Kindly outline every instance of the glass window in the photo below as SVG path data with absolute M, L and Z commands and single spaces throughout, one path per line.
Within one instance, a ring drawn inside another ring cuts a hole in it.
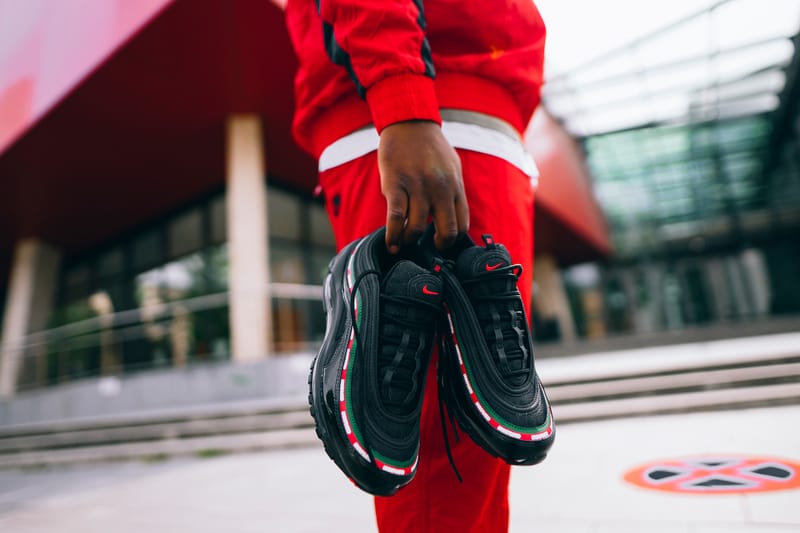
M 328 265 L 335 253 L 335 248 L 325 249 L 316 248 L 311 251 L 309 279 L 306 281 L 311 284 L 320 285 L 324 282 L 325 276 L 327 275 Z
M 138 313 L 127 313 L 121 323 L 102 322 L 95 331 L 56 339 L 46 347 L 48 362 L 48 381 L 55 382 L 94 375 L 122 367 L 126 372 L 150 369 L 168 365 L 180 366 L 192 362 L 228 359 L 230 350 L 228 317 L 229 309 L 224 295 L 197 300 L 198 296 L 225 292 L 228 288 L 228 257 L 225 232 L 225 196 L 219 197 L 138 232 L 131 238 L 119 236 L 113 246 L 67 262 L 60 274 L 60 295 L 58 304 L 49 318 L 48 327 L 54 327 L 116 312 L 139 308 Z
M 304 249 L 302 246 L 273 242 L 270 249 L 270 259 L 271 279 L 273 282 L 286 283 L 305 283 L 306 279 L 303 258 L 303 253 Z
M 202 218 L 200 209 L 196 208 L 175 218 L 169 225 L 168 229 L 169 245 L 169 257 L 176 258 L 197 250 L 202 247 Z
M 297 196 L 282 190 L 269 187 L 267 196 L 268 200 L 268 219 L 270 236 L 296 241 L 301 240 L 301 231 L 299 223 L 301 219 L 301 207 L 300 200 Z
M 141 271 L 155 266 L 163 261 L 163 255 L 162 240 L 160 232 L 156 229 L 144 233 L 135 239 L 132 246 L 133 262 L 134 270 Z
M 311 243 L 315 245 L 330 247 L 335 249 L 335 242 L 333 232 L 325 210 L 321 205 L 315 204 L 310 204 L 309 209 L 310 233 Z
M 205 257 L 206 262 L 204 271 L 206 279 L 206 285 L 209 293 L 215 293 L 227 291 L 229 286 L 229 260 L 227 243 L 212 247 L 206 250 Z
M 87 263 L 82 263 L 69 268 L 65 274 L 63 280 L 63 302 L 70 302 L 87 297 L 90 290 L 90 269 Z
M 225 196 L 222 195 L 211 201 L 209 206 L 210 226 L 210 241 L 214 244 L 218 244 L 227 241 L 227 230 L 226 211 Z
M 120 274 L 124 268 L 124 253 L 122 247 L 118 246 L 107 252 L 100 255 L 97 262 L 97 275 L 100 277 L 105 277 Z
M 207 263 L 205 254 L 197 252 L 142 273 L 136 276 L 136 281 L 139 304 L 144 305 L 186 299 L 207 293 Z

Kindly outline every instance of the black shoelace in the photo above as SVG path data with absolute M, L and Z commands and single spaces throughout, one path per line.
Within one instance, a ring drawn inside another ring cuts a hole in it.
M 443 436 L 445 448 L 449 463 L 456 477 L 460 483 L 464 482 L 458 470 L 453 457 L 448 435 L 448 429 L 445 416 L 445 404 L 443 398 L 445 386 L 446 387 L 443 369 L 446 362 L 442 358 L 451 356 L 446 350 L 443 342 L 440 347 L 440 351 L 437 372 L 438 400 L 438 405 L 440 417 L 440 424 Z M 448 417 L 451 425 L 455 441 L 459 443 L 459 435 L 454 417 L 448 406 L 447 408 Z
M 518 265 L 511 265 L 489 272 L 481 273 L 472 279 L 460 281 L 469 296 L 480 322 L 483 326 L 482 332 L 487 345 L 496 357 L 496 363 L 502 375 L 510 379 L 527 376 L 530 370 L 532 359 L 528 346 L 527 329 L 525 323 L 525 313 L 518 304 L 520 296 L 515 287 L 516 283 L 523 269 Z M 506 290 L 469 290 L 470 286 L 480 284 L 491 285 L 495 280 L 498 286 L 505 285 Z

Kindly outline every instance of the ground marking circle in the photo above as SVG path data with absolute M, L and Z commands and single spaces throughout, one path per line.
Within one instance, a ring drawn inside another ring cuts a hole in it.
M 800 488 L 800 462 L 787 459 L 761 456 L 707 455 L 685 458 L 667 459 L 650 462 L 628 470 L 623 477 L 625 481 L 641 488 L 687 494 L 736 494 L 787 490 Z

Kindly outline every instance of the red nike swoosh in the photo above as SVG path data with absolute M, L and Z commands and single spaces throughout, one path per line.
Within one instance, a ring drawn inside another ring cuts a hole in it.
M 501 262 L 494 265 L 492 265 L 486 264 L 485 267 L 486 271 L 492 271 L 502 266 L 503 266 L 503 262 Z
M 439 292 L 433 291 L 429 289 L 427 285 L 424 285 L 422 289 L 423 294 L 430 295 L 439 295 Z

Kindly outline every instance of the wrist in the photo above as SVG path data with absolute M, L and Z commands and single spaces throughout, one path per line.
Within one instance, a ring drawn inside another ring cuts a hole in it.
M 369 105 L 375 127 L 379 133 L 387 126 L 394 123 L 416 120 L 433 122 L 441 124 L 438 102 L 435 91 L 433 79 L 420 74 L 402 74 L 386 78 L 372 86 L 366 93 L 366 99 Z

